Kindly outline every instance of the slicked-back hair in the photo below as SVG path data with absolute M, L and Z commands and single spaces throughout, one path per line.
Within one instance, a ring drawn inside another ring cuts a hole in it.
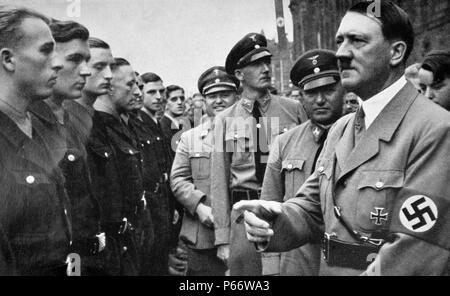
M 405 53 L 404 62 L 405 64 L 412 51 L 414 46 L 414 31 L 409 16 L 405 11 L 390 0 L 377 1 L 380 5 L 380 15 L 373 15 L 370 17 L 376 17 L 381 23 L 383 36 L 390 41 L 404 41 L 407 46 Z M 374 1 L 364 2 L 360 2 L 351 7 L 347 12 L 355 12 L 367 15 L 369 11 L 369 7 Z
M 110 49 L 110 48 L 109 44 L 102 40 L 98 38 L 94 37 L 90 37 L 88 40 L 89 47 L 92 48 L 97 48 Z
M 147 83 L 153 82 L 157 82 L 161 81 L 162 83 L 162 79 L 157 74 L 150 72 L 146 72 L 148 73 L 145 73 L 140 76 L 144 84 Z
M 72 21 L 53 21 L 50 23 L 50 27 L 53 37 L 56 42 L 63 43 L 68 42 L 75 39 L 79 39 L 85 41 L 89 40 L 89 33 L 88 29 L 84 26 L 76 22 Z
M 117 69 L 118 67 L 125 66 L 131 66 L 131 65 L 126 59 L 119 57 L 115 57 L 114 60 L 114 64 L 111 66 L 112 70 L 113 71 Z
M 424 69 L 432 72 L 434 77 L 434 83 L 438 83 L 446 79 L 446 78 L 450 78 L 450 50 L 434 50 L 427 54 L 425 57 L 421 67 Z
M 180 90 L 184 93 L 185 93 L 184 89 L 181 87 L 177 85 L 170 85 L 166 87 L 166 94 L 167 98 L 169 97 L 170 93 L 176 91 L 176 90 Z
M 43 21 L 48 25 L 50 23 L 50 19 L 40 13 L 30 9 L 21 7 L 6 5 L 0 5 L 0 48 L 10 47 L 15 48 L 21 40 L 23 38 L 24 34 L 20 27 L 23 21 L 27 18 L 34 18 L 39 19 Z

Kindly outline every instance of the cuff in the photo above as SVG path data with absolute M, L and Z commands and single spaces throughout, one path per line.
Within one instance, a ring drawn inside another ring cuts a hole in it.
M 229 244 L 230 229 L 228 226 L 227 228 L 223 228 L 215 229 L 215 238 L 216 236 L 215 242 L 215 246 L 217 246 L 225 244 Z

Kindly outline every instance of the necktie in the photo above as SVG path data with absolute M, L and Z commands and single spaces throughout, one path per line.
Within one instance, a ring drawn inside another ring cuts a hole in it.
M 257 126 L 256 131 L 256 137 L 254 137 L 255 144 L 256 148 L 255 157 L 255 167 L 257 180 L 262 184 L 266 167 L 266 157 L 262 160 L 262 156 L 268 156 L 267 138 L 266 134 L 265 129 L 260 120 L 262 116 L 259 107 L 259 102 L 255 100 L 253 108 L 252 114 L 256 121 Z
M 360 106 L 357 111 L 355 115 L 354 134 L 354 146 L 356 146 L 366 129 L 365 126 L 365 114 L 362 106 Z

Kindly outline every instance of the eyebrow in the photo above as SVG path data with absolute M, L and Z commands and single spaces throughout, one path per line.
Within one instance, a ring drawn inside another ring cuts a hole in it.
M 40 47 L 40 50 L 49 50 L 53 51 L 55 47 L 55 43 L 53 42 L 48 42 L 44 44 Z

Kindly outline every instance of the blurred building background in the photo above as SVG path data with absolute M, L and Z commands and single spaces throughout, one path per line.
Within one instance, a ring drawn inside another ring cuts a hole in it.
M 293 42 L 291 43 L 287 40 L 284 25 L 283 0 L 275 0 L 276 22 L 278 32 L 278 43 L 273 40 L 269 40 L 269 47 L 274 52 L 273 63 L 273 84 L 282 94 L 287 92 L 293 87 L 289 80 L 289 71 L 296 59 L 305 51 L 316 48 L 320 48 L 336 50 L 335 41 L 335 35 L 341 19 L 348 8 L 361 0 L 290 0 L 289 7 L 293 22 Z M 450 0 L 393 0 L 410 15 L 416 34 L 415 48 L 408 63 L 420 61 L 425 54 L 433 49 L 445 49 L 450 48 Z

